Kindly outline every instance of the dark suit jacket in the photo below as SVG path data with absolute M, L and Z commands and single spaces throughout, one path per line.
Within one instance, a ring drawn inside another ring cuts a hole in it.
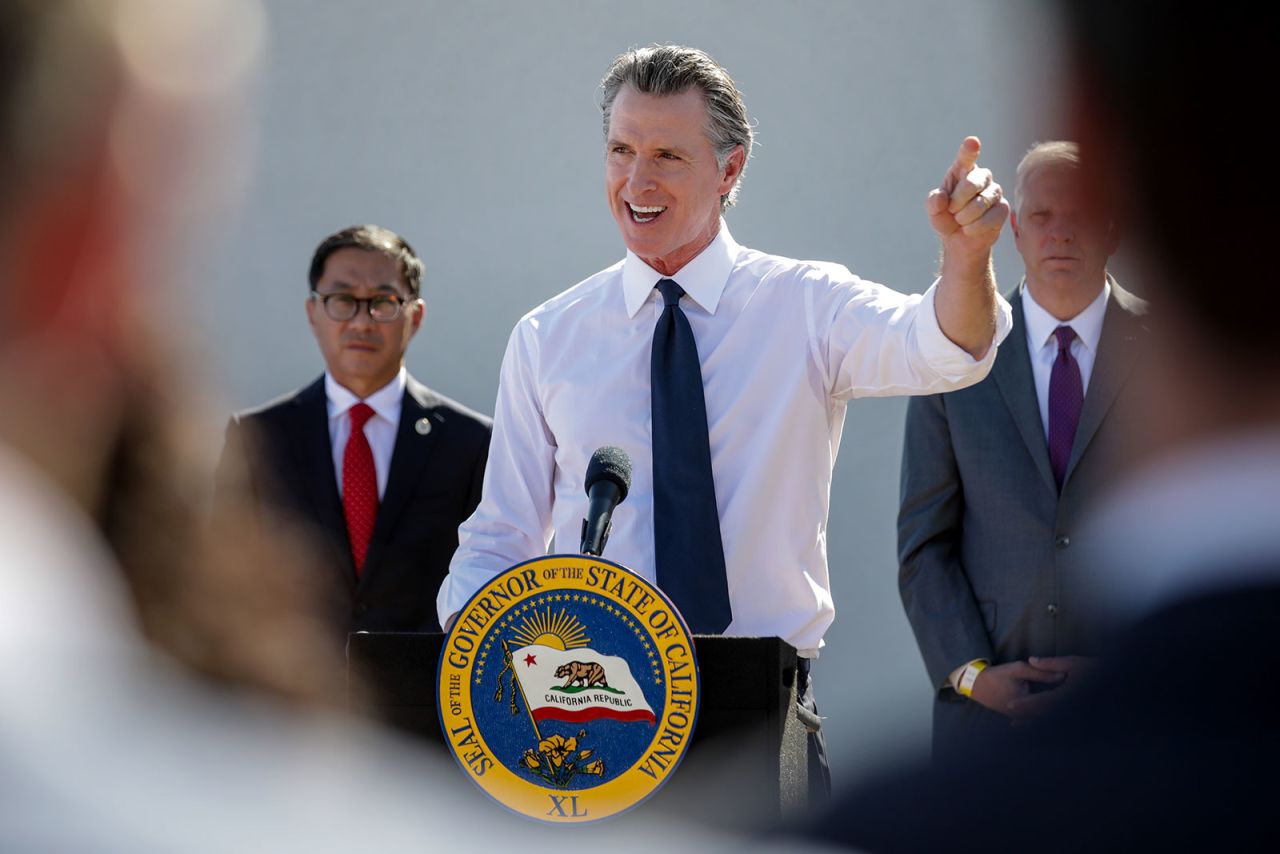
M 440 631 L 434 600 L 458 544 L 457 529 L 479 504 L 492 420 L 436 393 L 409 376 L 388 477 L 362 573 L 356 576 L 334 469 L 328 423 L 324 376 L 309 386 L 258 408 L 234 415 L 228 424 L 223 470 L 232 455 L 243 454 L 252 491 L 261 505 L 305 524 L 324 559 L 315 569 L 315 583 L 335 628 L 344 638 L 348 631 Z
M 992 852 L 1275 851 L 1275 805 L 1280 802 L 1280 723 L 1276 711 L 1280 695 L 1280 585 L 1273 581 L 1202 594 L 1170 605 L 1117 636 L 1087 680 L 1045 718 L 1017 731 L 1003 745 L 974 740 L 955 760 L 871 779 L 845 795 L 803 833 L 869 852 L 983 851 Z M 1280 566 L 1273 565 L 1256 577 L 1280 578 Z
M 1099 345 L 1061 495 L 1055 485 L 1036 396 L 1020 296 L 1012 293 L 1013 325 L 986 380 L 965 390 L 912 399 L 908 405 L 898 521 L 901 596 L 935 690 L 934 737 L 935 752 L 982 729 L 1007 729 L 1006 719 L 951 691 L 947 677 L 958 666 L 980 657 L 999 664 L 1028 657 L 1094 653 L 1102 629 L 1075 563 L 1081 544 L 1077 529 L 1095 494 L 1113 472 L 1127 414 L 1120 395 L 1144 334 L 1145 304 L 1113 282 Z

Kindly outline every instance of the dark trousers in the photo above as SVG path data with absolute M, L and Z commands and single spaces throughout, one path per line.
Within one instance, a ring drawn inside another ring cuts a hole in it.
M 797 714 L 808 730 L 809 778 L 808 784 L 810 804 L 815 806 L 827 803 L 830 798 L 831 788 L 830 773 L 824 735 L 813 689 L 813 681 L 811 677 L 811 660 L 807 658 L 797 658 Z

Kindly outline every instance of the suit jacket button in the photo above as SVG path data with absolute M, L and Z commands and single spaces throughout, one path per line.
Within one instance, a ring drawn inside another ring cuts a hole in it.
M 363 614 L 367 612 L 369 608 L 368 604 L 365 602 L 359 602 L 356 606 L 357 613 Z
M 1064 534 L 1055 539 L 1055 547 L 1060 550 L 1065 549 L 1070 545 L 1070 538 Z
M 1046 610 L 1050 616 L 1056 616 L 1059 610 L 1058 606 L 1052 603 L 1047 606 Z

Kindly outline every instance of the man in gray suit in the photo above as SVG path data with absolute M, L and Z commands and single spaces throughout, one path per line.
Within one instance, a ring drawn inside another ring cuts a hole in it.
M 1089 607 L 1077 560 L 1079 519 L 1122 456 L 1116 424 L 1124 419 L 1121 392 L 1143 332 L 1144 303 L 1118 286 L 1105 267 L 1119 240 L 1114 222 L 1087 200 L 1078 179 L 1079 159 L 1075 143 L 1049 142 L 1033 146 L 1017 168 L 1013 232 L 1027 272 L 1019 291 L 1010 295 L 1014 327 L 987 380 L 969 389 L 910 400 L 907 417 L 899 519 L 900 593 L 935 690 L 934 749 L 938 755 L 988 731 L 1007 730 L 1009 720 L 1039 712 L 1087 665 L 1102 629 L 1100 615 Z

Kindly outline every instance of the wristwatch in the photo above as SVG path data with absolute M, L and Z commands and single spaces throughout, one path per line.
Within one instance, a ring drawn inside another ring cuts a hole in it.
M 979 675 L 988 665 L 987 661 L 979 659 L 969 663 L 964 669 L 958 682 L 956 690 L 963 696 L 967 697 L 971 696 L 974 683 Z

